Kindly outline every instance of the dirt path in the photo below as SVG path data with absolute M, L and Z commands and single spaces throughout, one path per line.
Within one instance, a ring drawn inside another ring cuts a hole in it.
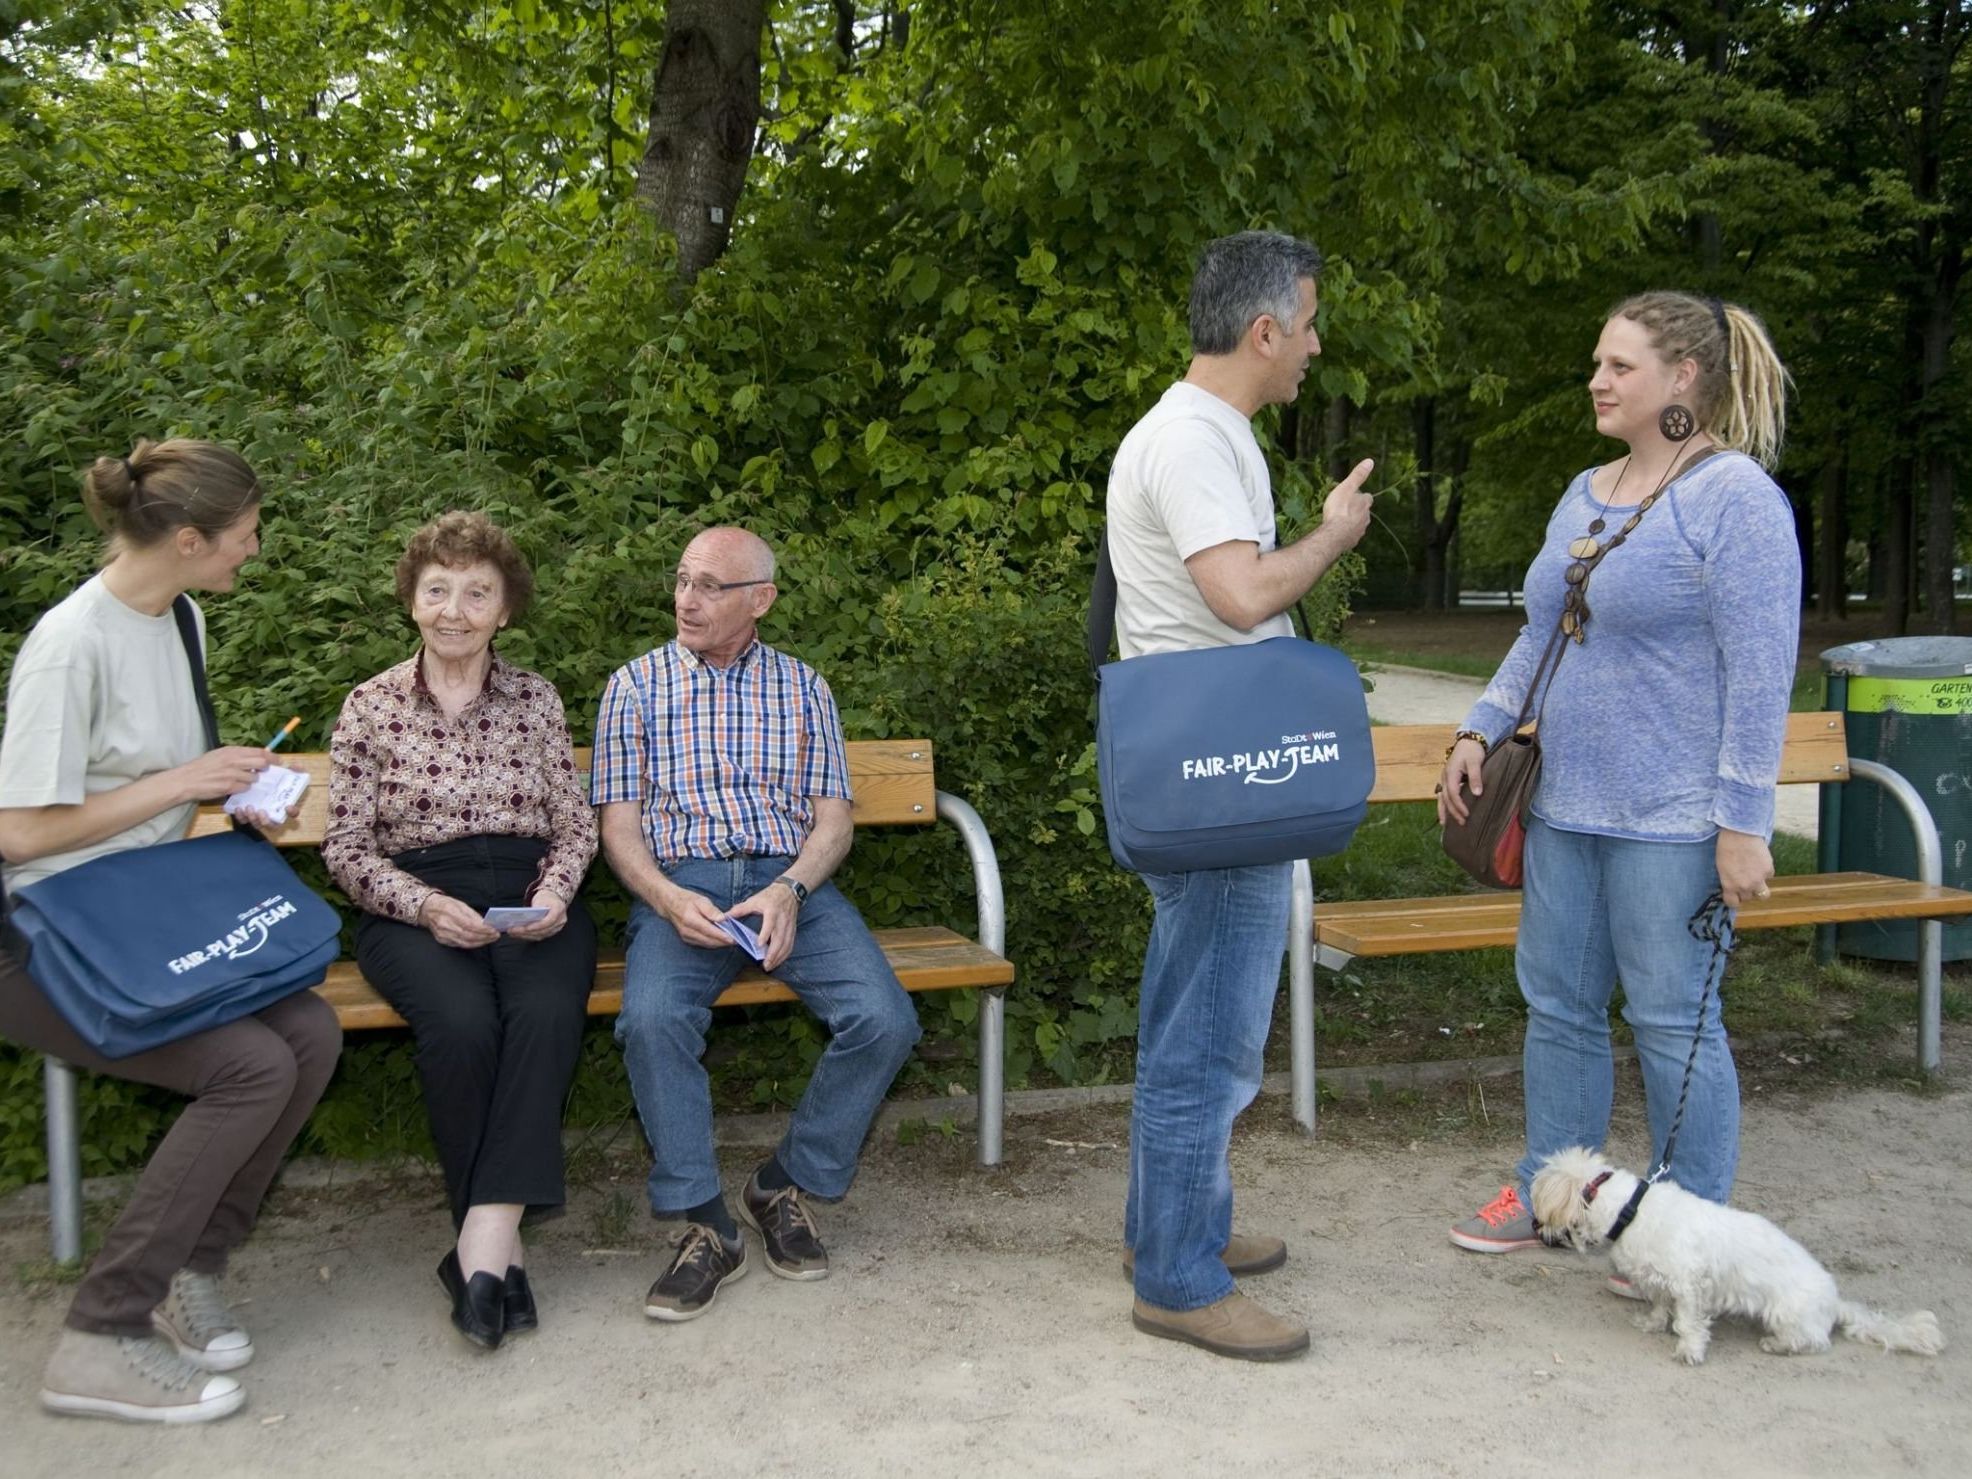
M 977 1172 L 966 1135 L 873 1144 L 851 1199 L 824 1212 L 836 1272 L 822 1284 L 785 1284 L 758 1267 L 698 1323 L 657 1327 L 640 1314 L 642 1291 L 659 1270 L 662 1229 L 640 1216 L 636 1165 L 597 1178 L 533 1248 L 544 1329 L 488 1358 L 451 1333 L 432 1269 L 444 1241 L 441 1201 L 431 1180 L 283 1192 L 229 1281 L 259 1345 L 244 1413 L 206 1428 L 164 1432 L 43 1416 L 34 1405 L 39 1367 L 66 1302 L 60 1289 L 0 1288 L 0 1468 L 10 1476 L 616 1475 L 1217 1475 L 1233 1473 L 1489 1476 L 1544 1467 L 1640 1474 L 1960 1476 L 1972 1470 L 1972 1134 L 1972 1093 L 1834 1092 L 1809 1102 L 1750 1094 L 1738 1201 L 1777 1218 L 1830 1265 L 1850 1295 L 1893 1308 L 1929 1305 L 1955 1344 L 1937 1360 L 1893 1356 L 1844 1342 L 1824 1357 L 1764 1356 L 1745 1326 L 1723 1326 L 1703 1369 L 1678 1367 L 1667 1338 L 1639 1334 L 1586 1259 L 1553 1252 L 1484 1258 L 1455 1251 L 1443 1228 L 1495 1189 L 1517 1144 L 1513 1086 L 1493 1083 L 1476 1130 L 1463 1092 L 1387 1121 L 1356 1105 L 1329 1114 L 1319 1141 L 1302 1140 L 1273 1096 L 1249 1114 L 1234 1145 L 1242 1224 L 1287 1234 L 1293 1259 L 1249 1291 L 1310 1321 L 1312 1354 L 1274 1368 L 1229 1362 L 1133 1333 L 1116 1256 L 1128 1121 L 1115 1107 L 1012 1119 L 1005 1168 Z M 20 1214 L 0 1225 L 5 1268 L 42 1256 L 44 1225 Z M 1635 1123 L 1620 1125 L 1612 1148 L 1633 1159 L 1642 1153 Z

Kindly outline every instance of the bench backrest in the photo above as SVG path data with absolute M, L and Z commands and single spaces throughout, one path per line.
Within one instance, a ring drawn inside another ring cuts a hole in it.
M 1372 803 L 1431 800 L 1456 726 L 1446 725 L 1374 726 L 1372 736 L 1376 765 L 1376 783 L 1369 799 Z M 1790 713 L 1778 780 L 1782 783 L 1839 782 L 1850 778 L 1843 714 L 1835 711 Z
M 936 821 L 933 752 L 929 740 L 848 741 L 846 746 L 853 796 L 853 820 L 859 825 L 926 825 Z M 327 824 L 330 765 L 327 753 L 278 753 L 281 764 L 308 772 L 312 781 L 290 823 L 272 835 L 279 846 L 320 846 Z M 201 808 L 189 835 L 196 836 L 223 830 L 230 825 L 218 804 L 210 804 Z M 591 749 L 582 747 L 575 750 L 575 762 L 586 778 L 591 761 Z

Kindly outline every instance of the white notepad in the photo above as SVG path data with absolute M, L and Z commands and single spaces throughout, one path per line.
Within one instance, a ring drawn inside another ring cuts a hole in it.
M 256 810 L 268 816 L 276 825 L 286 822 L 290 810 L 307 789 L 310 780 L 309 773 L 275 764 L 259 772 L 250 786 L 227 797 L 222 808 L 227 815 L 233 815 L 243 808 Z

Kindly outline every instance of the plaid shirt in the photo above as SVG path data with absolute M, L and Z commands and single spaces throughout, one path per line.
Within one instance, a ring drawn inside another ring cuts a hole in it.
M 852 799 L 838 710 L 826 682 L 808 665 L 755 641 L 726 668 L 715 667 L 673 641 L 618 669 L 609 680 L 598 715 L 590 789 L 592 805 L 640 801 L 645 842 L 661 864 L 688 858 L 797 855 L 814 827 L 813 797 Z

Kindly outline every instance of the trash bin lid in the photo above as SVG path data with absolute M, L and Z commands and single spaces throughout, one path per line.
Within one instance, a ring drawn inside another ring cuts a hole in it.
M 1856 676 L 1945 677 L 1972 675 L 1972 637 L 1929 636 L 1881 639 L 1843 645 L 1824 650 L 1820 655 L 1830 672 Z

